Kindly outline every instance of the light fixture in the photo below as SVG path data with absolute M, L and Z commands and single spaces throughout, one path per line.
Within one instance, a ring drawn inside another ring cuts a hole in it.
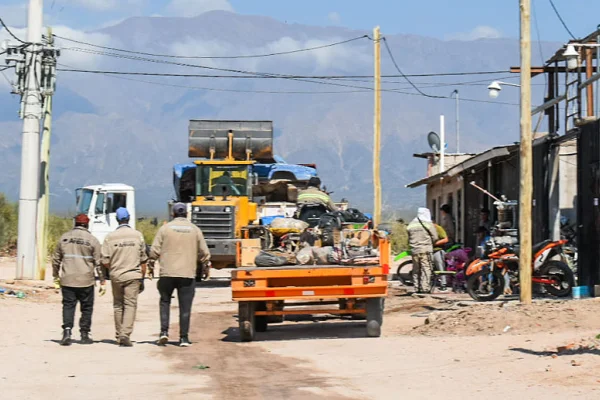
M 563 56 L 566 58 L 567 62 L 567 67 L 569 70 L 573 70 L 577 68 L 578 68 L 579 64 L 578 60 L 579 54 L 575 48 L 576 47 L 572 44 L 568 44 L 566 48 L 567 49 L 563 52 Z
M 494 98 L 494 99 L 498 97 L 500 92 L 502 89 L 500 82 L 496 81 L 494 81 L 488 86 L 489 94 L 490 98 Z

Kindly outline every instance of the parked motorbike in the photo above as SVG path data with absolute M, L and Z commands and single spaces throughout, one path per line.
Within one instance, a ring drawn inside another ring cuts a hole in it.
M 474 300 L 481 301 L 488 301 L 496 299 L 504 290 L 512 285 L 517 286 L 519 281 L 518 277 L 519 269 L 518 246 L 499 242 L 492 237 L 486 245 L 484 257 L 475 260 L 467 267 L 467 291 Z M 554 260 L 557 255 L 563 260 L 563 246 L 568 242 L 564 240 L 555 241 L 547 240 L 533 246 L 532 275 L 532 283 L 541 285 L 550 294 L 557 297 L 566 297 L 570 295 L 574 284 L 574 275 L 569 266 L 563 261 Z
M 410 250 L 407 250 L 397 255 L 394 259 L 394 266 L 397 266 L 396 273 L 397 279 L 405 286 L 413 286 L 412 275 L 413 266 L 412 259 L 412 254 Z M 454 272 L 453 276 L 460 274 L 465 268 L 465 260 L 458 260 L 453 257 L 446 257 L 445 262 L 446 271 Z M 464 248 L 463 244 L 457 243 L 445 249 L 447 255 L 457 250 L 462 249 L 468 253 L 472 250 L 469 248 Z

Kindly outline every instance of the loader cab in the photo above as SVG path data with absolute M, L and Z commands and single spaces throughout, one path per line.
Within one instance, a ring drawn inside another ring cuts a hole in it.
M 118 227 L 118 223 L 116 219 L 116 210 L 121 207 L 126 207 L 131 215 L 130 222 L 130 226 L 135 229 L 136 214 L 135 205 L 135 192 L 133 187 L 123 184 L 103 184 L 83 187 L 76 190 L 76 214 L 87 214 L 90 220 L 89 229 L 93 236 L 97 238 L 101 244 L 107 235 Z
M 208 199 L 219 197 L 225 199 L 228 197 L 252 197 L 252 192 L 253 177 L 251 170 L 252 162 L 237 162 L 232 164 L 219 162 L 207 162 L 197 162 L 196 177 L 196 196 Z

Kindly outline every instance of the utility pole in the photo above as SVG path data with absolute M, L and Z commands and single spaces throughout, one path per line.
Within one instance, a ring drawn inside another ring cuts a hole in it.
M 42 96 L 40 91 L 43 7 L 43 0 L 29 0 L 27 41 L 30 45 L 24 48 L 25 52 L 26 77 L 23 98 L 23 121 L 21 173 L 19 204 L 18 227 L 17 268 L 16 279 L 31 279 L 35 278 L 36 260 L 37 205 L 39 193 L 40 143 L 40 123 L 42 107 Z
M 441 140 L 440 149 L 440 164 L 439 171 L 440 173 L 445 171 L 445 147 L 446 143 L 445 134 L 445 119 L 444 115 L 440 115 L 440 142 Z M 435 213 L 438 210 L 434 210 Z
M 381 214 L 382 196 L 380 176 L 380 159 L 381 137 L 381 69 L 380 46 L 380 27 L 375 27 L 373 31 L 374 49 L 374 137 L 373 160 L 374 203 L 374 212 L 373 219 L 374 227 L 377 227 L 381 222 Z
M 520 57 L 521 71 L 520 78 L 521 82 L 520 115 L 520 188 L 519 211 L 520 252 L 519 257 L 520 263 L 519 267 L 520 285 L 520 302 L 530 305 L 532 298 L 532 284 L 531 280 L 532 260 L 532 172 L 532 145 L 531 122 L 531 45 L 530 22 L 530 0 L 520 0 Z
M 459 119 L 459 93 L 458 89 L 456 89 L 451 93 L 456 96 L 455 97 L 456 101 L 455 113 L 456 129 L 456 154 L 460 153 L 460 140 Z
M 45 92 L 43 131 L 42 130 L 40 159 L 41 163 L 40 190 L 40 196 L 38 204 L 37 223 L 37 258 L 36 279 L 40 280 L 44 280 L 45 276 L 47 257 L 47 250 L 49 207 L 49 176 L 50 154 L 51 129 L 52 121 L 52 95 L 54 90 L 55 78 L 54 74 L 56 63 L 56 58 L 53 52 L 44 52 L 43 65 L 46 73 L 41 76 L 47 76 L 48 81 L 44 82 L 48 86 Z M 49 49 L 53 49 L 54 41 L 51 28 L 49 26 L 47 42 Z

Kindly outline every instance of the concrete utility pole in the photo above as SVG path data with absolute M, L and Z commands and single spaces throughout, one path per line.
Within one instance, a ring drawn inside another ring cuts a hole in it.
M 41 65 L 41 48 L 43 12 L 43 0 L 29 0 L 27 41 L 30 45 L 25 48 L 27 73 L 23 101 L 23 126 L 21 172 L 19 204 L 18 228 L 17 268 L 16 279 L 31 279 L 35 278 L 36 258 L 37 203 L 39 194 L 40 142 L 40 125 L 42 102 L 40 87 Z
M 459 92 L 456 88 L 452 93 L 455 97 L 456 101 L 455 106 L 455 112 L 456 134 L 456 154 L 460 153 L 460 133 L 459 126 L 460 128 L 459 121 L 460 123 L 459 116 Z
M 45 276 L 47 256 L 48 220 L 49 216 L 49 175 L 50 153 L 51 130 L 52 120 L 52 95 L 50 94 L 45 96 L 43 128 L 41 142 L 40 160 L 41 164 L 40 191 L 40 196 L 38 204 L 37 225 L 37 258 L 36 279 L 40 280 L 44 280 Z M 48 46 L 53 47 L 54 41 L 51 28 L 49 26 L 48 31 Z
M 380 176 L 380 159 L 381 137 L 381 69 L 380 46 L 380 27 L 375 27 L 373 31 L 374 49 L 374 137 L 373 160 L 374 203 L 374 212 L 373 219 L 374 227 L 377 227 L 381 222 L 381 214 L 382 196 Z
M 530 0 L 520 0 L 520 54 L 521 72 L 520 127 L 521 131 L 520 146 L 520 188 L 519 213 L 520 252 L 519 256 L 520 264 L 519 268 L 520 284 L 520 302 L 527 304 L 531 303 L 532 297 L 532 284 L 531 280 L 532 260 L 532 146 L 531 119 L 531 45 L 530 22 Z

